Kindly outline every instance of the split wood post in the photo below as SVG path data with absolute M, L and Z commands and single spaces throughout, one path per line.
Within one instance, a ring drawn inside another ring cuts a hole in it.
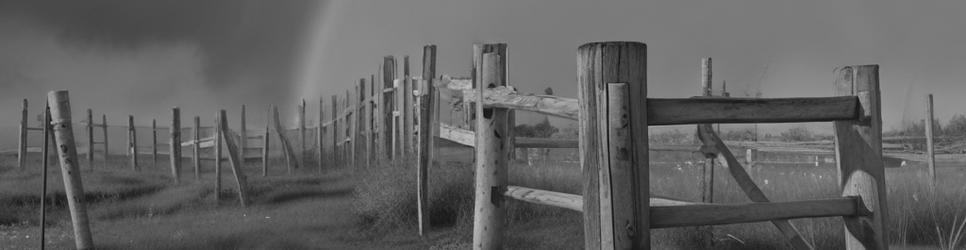
M 376 87 L 372 82 L 367 82 L 365 78 L 360 78 L 360 82 L 363 86 L 364 89 L 369 91 L 363 91 L 363 107 L 362 112 L 360 115 L 363 137 L 363 151 L 364 167 L 367 169 L 371 167 L 373 154 L 372 135 L 373 131 L 372 116 L 373 107 L 372 102 Z
M 72 128 L 70 104 L 68 90 L 48 92 L 48 104 L 51 108 L 52 125 L 54 133 L 65 190 L 67 200 L 73 225 L 75 244 L 75 249 L 94 249 L 89 220 L 87 213 L 81 174 L 79 170 L 77 153 Z
M 175 184 L 180 184 L 181 156 L 181 135 L 180 110 L 177 106 L 172 109 L 172 116 L 170 128 L 169 127 L 170 133 L 169 151 L 171 171 Z
M 393 83 L 396 76 L 396 62 L 394 56 L 386 56 L 383 61 L 382 70 L 383 84 L 382 93 L 382 100 L 380 108 L 382 113 L 380 128 L 381 128 L 379 139 L 382 140 L 376 144 L 383 145 L 382 154 L 377 158 L 384 158 L 392 162 L 394 154 L 392 134 L 393 124 L 393 115 L 394 105 L 392 92 L 387 92 L 387 90 L 393 90 Z
M 366 130 L 365 121 L 365 105 L 367 93 L 366 83 L 364 78 L 360 78 L 356 90 L 357 99 L 354 108 L 355 113 L 353 139 L 353 148 L 357 151 L 352 155 L 357 159 L 357 163 L 354 167 L 358 168 L 358 165 L 368 166 L 367 152 L 365 146 L 366 146 L 364 134 Z
M 638 42 L 602 42 L 584 44 L 578 50 L 579 123 L 581 164 L 584 177 L 584 231 L 586 249 L 650 249 L 648 158 L 646 100 L 646 45 Z M 623 83 L 610 87 L 609 83 Z
M 220 126 L 222 117 L 220 113 L 216 113 L 215 117 L 214 128 L 215 131 L 213 139 L 215 143 L 214 148 L 214 154 L 215 192 L 214 190 L 215 203 L 217 206 L 220 202 L 221 186 L 221 177 L 222 149 L 222 136 L 223 132 Z
M 473 47 L 474 62 L 472 70 L 473 74 L 472 87 L 476 89 L 480 87 L 478 83 L 481 76 L 481 71 L 479 70 L 482 66 L 482 55 L 486 53 L 496 53 L 500 56 L 501 64 L 503 67 L 503 72 L 507 72 L 506 69 L 506 56 L 507 44 L 503 43 L 498 43 L 494 44 L 475 44 Z M 478 116 L 475 113 L 477 110 L 474 103 L 466 103 L 464 102 L 468 129 L 472 130 L 476 126 L 471 126 L 472 124 L 476 124 L 474 119 Z M 503 135 L 510 139 L 508 151 L 513 153 L 513 122 L 515 122 L 513 118 L 515 113 L 513 110 L 509 110 L 509 127 L 508 132 Z M 500 77 L 499 82 L 508 83 L 506 74 L 497 77 Z
M 498 249 L 503 248 L 505 215 L 505 202 L 503 194 L 506 189 L 507 179 L 508 152 L 506 150 L 510 140 L 505 136 L 508 130 L 507 109 L 503 108 L 484 108 L 482 104 L 477 104 L 476 145 L 476 159 L 473 245 L 473 249 Z M 501 81 L 504 68 L 498 53 L 483 53 L 481 63 L 478 94 L 481 101 L 484 88 L 493 88 L 506 85 Z
M 270 148 L 270 124 L 271 119 L 268 119 L 268 115 L 266 120 L 265 129 L 263 136 L 262 159 L 262 175 L 263 177 L 267 176 L 268 170 L 268 164 Z
M 299 151 L 297 155 L 298 159 L 298 165 L 304 166 L 306 142 L 305 138 L 306 136 L 305 115 L 306 103 L 304 99 L 302 99 L 298 107 L 298 123 L 299 143 L 300 143 L 299 147 Z
M 332 145 L 330 155 L 331 162 L 333 167 L 340 166 L 339 147 L 339 134 L 338 123 L 339 119 L 338 102 L 338 95 L 332 95 L 330 99 L 331 99 L 331 107 L 332 111 L 331 118 L 332 141 Z
M 22 103 L 22 107 L 21 118 L 19 126 L 18 154 L 18 168 L 22 171 L 25 167 L 27 148 L 27 144 L 28 126 L 27 122 L 28 112 L 28 100 L 23 98 Z
M 433 83 L 436 73 L 436 45 L 427 45 L 423 47 L 422 78 L 422 84 L 420 84 L 419 111 L 419 130 L 417 144 L 417 186 L 419 235 L 423 236 L 430 230 L 429 217 L 429 205 L 428 170 L 435 157 L 433 150 L 434 146 L 434 135 L 439 126 L 433 119 L 434 115 L 439 110 L 434 110 L 435 104 L 435 89 Z
M 194 174 L 196 180 L 200 180 L 200 145 L 199 141 L 200 139 L 200 117 L 195 115 L 194 120 L 193 139 L 193 156 Z
M 101 125 L 103 137 L 103 145 L 104 149 L 103 156 L 105 162 L 105 166 L 109 165 L 107 163 L 109 159 L 109 148 L 108 144 L 109 140 L 108 135 L 108 125 L 107 123 L 106 114 L 102 114 L 102 123 Z
M 353 95 L 351 94 L 350 90 L 346 90 L 346 94 L 344 100 L 344 105 L 343 109 L 345 122 L 345 153 L 347 160 L 349 166 L 355 166 L 355 146 L 356 142 L 354 139 L 353 135 L 355 132 L 355 122 L 354 115 L 353 111 L 351 107 L 355 98 L 352 98 Z
M 886 186 L 882 159 L 881 126 L 881 97 L 879 87 L 878 65 L 858 65 L 836 68 L 835 73 L 835 95 L 840 96 L 855 96 L 859 98 L 863 114 L 860 120 L 852 121 L 833 121 L 835 134 L 836 162 L 838 166 L 842 196 L 860 196 L 863 204 L 873 214 L 866 216 L 845 217 L 846 249 L 889 249 L 885 235 L 888 218 L 887 211 Z
M 158 152 L 157 148 L 158 144 L 157 135 L 157 128 L 156 119 L 152 119 L 152 163 L 155 167 L 157 164 L 157 160 Z
M 701 179 L 702 185 L 702 202 L 707 203 L 714 203 L 714 171 L 715 169 L 714 156 L 707 156 L 706 155 Z M 702 96 L 713 96 L 712 89 L 713 89 L 712 76 L 712 58 L 701 58 L 701 73 L 700 78 L 701 92 Z M 703 243 L 706 249 L 713 249 L 713 226 L 702 226 Z
M 88 138 L 87 161 L 90 170 L 92 171 L 94 167 L 94 155 L 93 157 L 94 151 L 94 146 L 95 144 L 93 132 L 94 125 L 92 109 L 87 108 L 87 112 L 86 120 L 87 120 L 86 130 Z M 50 124 L 45 124 L 48 125 Z
M 245 160 L 245 150 L 248 146 L 247 145 L 248 143 L 246 117 L 247 117 L 246 110 L 246 105 L 242 104 L 241 107 L 240 119 L 239 128 L 240 139 L 238 143 L 239 148 L 241 153 L 241 159 L 243 163 Z
M 136 129 L 134 123 L 134 119 L 133 115 L 129 115 L 128 124 L 128 153 L 130 164 L 131 169 L 136 171 L 139 170 L 138 163 L 138 157 L 136 135 Z
M 240 204 L 242 207 L 246 207 L 248 203 L 247 189 L 247 184 L 246 177 L 242 171 L 242 161 L 239 145 L 235 140 L 234 136 L 230 132 L 228 125 L 226 111 L 224 110 L 220 110 L 220 123 L 216 125 L 220 128 L 222 140 L 224 139 L 228 152 L 231 169 L 236 181 L 237 192 Z
M 401 92 L 400 99 L 401 97 L 399 110 L 400 115 L 401 147 L 401 154 L 404 160 L 412 159 L 412 157 L 408 157 L 413 154 L 413 107 L 413 95 L 412 78 L 410 77 L 409 56 L 407 55 L 403 57 L 403 77 L 399 91 Z
M 381 154 L 378 134 L 379 130 L 381 113 L 382 86 L 375 80 L 377 79 L 375 74 L 370 74 L 369 84 L 371 91 L 371 95 L 369 96 L 370 102 L 370 108 L 368 113 L 369 127 L 368 142 L 370 146 L 370 167 L 381 163 L 379 157 Z
M 929 183 L 931 188 L 935 188 L 937 180 L 935 158 L 934 131 L 934 114 L 933 95 L 929 93 L 926 97 L 926 109 L 925 130 L 927 154 L 927 160 L 928 168 L 930 179 Z
M 46 243 L 45 239 L 46 231 L 46 205 L 47 195 L 48 179 L 49 153 L 51 137 L 52 130 L 51 123 L 50 107 L 49 103 L 45 103 L 45 107 L 43 115 L 44 119 L 41 127 L 43 130 L 42 167 L 42 176 L 41 174 L 42 184 L 40 200 L 40 212 L 41 216 L 39 224 L 41 229 L 40 237 L 40 245 L 41 250 L 46 249 Z M 90 117 L 90 109 L 88 109 L 88 117 Z M 90 128 L 90 124 L 88 123 L 88 128 Z

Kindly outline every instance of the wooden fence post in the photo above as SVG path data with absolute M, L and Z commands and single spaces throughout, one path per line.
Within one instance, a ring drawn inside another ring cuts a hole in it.
M 482 104 L 477 104 L 476 147 L 476 167 L 473 245 L 474 249 L 497 249 L 502 248 L 504 235 L 505 205 L 503 194 L 506 189 L 507 181 L 507 169 L 509 153 L 506 151 L 509 140 L 505 136 L 508 130 L 507 109 L 501 108 L 484 108 Z M 494 88 L 498 86 L 506 86 L 505 82 L 501 82 L 504 68 L 500 56 L 496 53 L 484 53 L 481 62 L 481 74 L 478 95 L 482 101 L 483 88 Z
M 152 119 L 152 162 L 153 166 L 156 166 L 157 164 L 158 151 L 157 148 L 158 144 L 157 135 L 157 128 L 156 119 Z
M 214 137 L 215 136 L 214 140 L 215 146 L 214 150 L 214 154 L 215 192 L 215 203 L 217 206 L 220 202 L 221 186 L 221 180 L 222 146 L 222 131 L 220 126 L 222 117 L 220 112 L 215 115 L 214 129 L 215 131 Z
M 331 99 L 331 105 L 332 111 L 331 118 L 332 144 L 330 155 L 331 162 L 334 167 L 340 166 L 339 143 L 339 126 L 338 95 L 332 95 L 330 99 Z
M 413 93 L 412 80 L 410 76 L 409 61 L 409 56 L 407 55 L 403 57 L 403 78 L 401 82 L 402 86 L 398 89 L 401 91 L 400 109 L 401 141 L 401 152 L 404 160 L 412 159 L 412 157 L 408 157 L 413 154 L 413 107 Z
M 22 103 L 22 107 L 21 118 L 19 126 L 18 154 L 18 168 L 22 171 L 25 167 L 27 148 L 27 144 L 28 126 L 27 122 L 28 116 L 28 100 L 23 98 Z
M 365 124 L 365 108 L 366 96 L 368 92 L 367 86 L 364 78 L 360 78 L 358 84 L 356 91 L 357 100 L 354 108 L 355 113 L 353 139 L 353 147 L 357 151 L 352 155 L 357 159 L 355 168 L 358 168 L 360 164 L 367 168 L 368 166 L 367 152 L 365 146 L 367 145 L 364 141 L 366 128 Z
M 246 178 L 241 169 L 243 163 L 240 154 L 240 150 L 237 143 L 232 135 L 228 126 L 226 111 L 224 110 L 220 110 L 220 123 L 216 125 L 220 128 L 222 140 L 224 139 L 229 156 L 229 160 L 232 172 L 235 178 L 238 197 L 241 206 L 246 207 L 248 203 L 247 189 L 247 183 Z
M 195 115 L 194 120 L 193 139 L 193 160 L 195 179 L 200 181 L 200 149 L 199 145 L 200 135 L 200 117 Z
M 317 143 L 318 147 L 317 152 L 318 153 L 317 158 L 318 162 L 317 167 L 318 174 L 322 174 L 323 164 L 325 160 L 325 143 L 326 145 L 325 136 L 326 130 L 324 124 L 325 113 L 323 97 L 319 97 L 319 103 L 318 124 L 316 138 L 317 136 Z
M 270 147 L 270 127 L 271 119 L 269 119 L 271 112 L 271 107 L 267 114 L 266 119 L 265 130 L 263 136 L 262 160 L 262 175 L 263 177 L 267 176 Z
M 343 108 L 342 108 L 344 115 L 343 115 L 345 131 L 344 136 L 345 150 L 344 154 L 347 160 L 348 166 L 355 166 L 355 148 L 354 146 L 356 143 L 353 136 L 355 128 L 355 121 L 353 118 L 353 113 L 351 109 L 353 102 L 352 93 L 347 88 L 345 96 L 343 100 Z
M 417 188 L 419 235 L 423 236 L 430 230 L 429 217 L 429 207 L 428 170 L 435 156 L 433 153 L 434 143 L 434 131 L 438 130 L 439 125 L 435 123 L 433 119 L 434 115 L 439 110 L 434 110 L 435 104 L 435 90 L 434 83 L 436 63 L 436 45 L 426 45 L 423 49 L 423 53 L 422 74 L 423 82 L 420 86 L 419 109 L 419 126 L 417 153 Z
M 103 142 L 104 148 L 103 157 L 105 162 L 105 166 L 108 166 L 109 154 L 109 146 L 108 130 L 108 126 L 106 116 L 106 114 L 102 114 L 102 126 Z
M 377 79 L 375 74 L 371 74 L 369 84 L 371 90 L 369 112 L 367 113 L 369 122 L 369 131 L 367 144 L 369 144 L 370 152 L 369 158 L 371 158 L 369 166 L 377 165 L 381 163 L 379 157 L 381 154 L 378 134 L 379 130 L 381 113 L 382 86 L 375 80 Z
M 373 150 L 372 146 L 372 134 L 373 130 L 372 125 L 372 112 L 373 110 L 372 99 L 374 91 L 377 87 L 371 82 L 367 82 L 365 78 L 360 78 L 360 82 L 364 91 L 361 95 L 363 108 L 359 116 L 361 123 L 362 141 L 363 152 L 362 156 L 364 160 L 364 168 L 369 169 L 372 163 Z
M 381 141 L 378 144 L 384 145 L 382 155 L 378 158 L 384 158 L 390 161 L 391 163 L 394 158 L 393 121 L 393 110 L 395 110 L 393 97 L 394 93 L 390 92 L 386 92 L 387 89 L 394 90 L 393 82 L 396 77 L 396 62 L 394 56 L 386 56 L 383 61 L 382 72 L 383 79 L 382 100 L 380 108 L 382 112 L 380 137 Z
M 244 162 L 245 160 L 245 150 L 248 146 L 247 147 L 248 142 L 247 131 L 247 124 L 246 116 L 247 118 L 246 109 L 246 105 L 242 104 L 241 107 L 240 119 L 239 128 L 240 139 L 238 143 L 239 148 L 241 153 L 241 161 Z
M 306 135 L 305 116 L 306 103 L 303 98 L 298 106 L 298 123 L 299 143 L 300 143 L 299 147 L 299 151 L 297 155 L 298 159 L 298 165 L 304 166 L 306 144 L 305 139 Z
M 934 139 L 934 114 L 933 95 L 929 93 L 926 97 L 926 108 L 925 131 L 927 154 L 927 159 L 928 169 L 930 177 L 930 184 L 931 188 L 935 188 L 937 179 L 936 178 L 935 152 Z
M 70 103 L 68 91 L 62 90 L 60 91 L 53 91 L 48 93 L 48 104 L 51 108 L 51 112 L 52 120 L 51 125 L 53 128 L 64 184 L 66 196 L 73 225 L 75 244 L 76 249 L 92 249 L 95 247 L 93 243 L 88 216 L 84 199 L 84 190 L 82 184 L 81 173 L 79 170 L 76 148 L 72 129 Z
M 706 155 L 704 165 L 702 169 L 701 185 L 702 187 L 702 202 L 709 203 L 714 203 L 714 179 L 715 157 Z M 703 96 L 713 96 L 712 89 L 713 89 L 712 76 L 712 58 L 701 58 L 701 72 L 700 76 L 701 94 Z M 713 226 L 702 226 L 703 244 L 706 249 L 713 249 Z
M 650 249 L 648 159 L 646 97 L 646 44 L 634 42 L 603 42 L 583 44 L 578 50 L 579 123 L 581 164 L 584 177 L 584 233 L 586 249 Z M 609 83 L 623 83 L 611 87 Z
M 282 127 L 277 106 L 272 106 L 274 126 L 277 135 L 278 135 L 281 147 L 285 156 L 286 162 L 288 166 L 288 173 L 291 175 L 296 167 L 295 164 L 297 164 L 296 157 L 294 150 L 291 145 L 287 138 L 284 134 L 286 130 Z
M 94 155 L 93 157 L 94 151 L 94 146 L 95 144 L 93 132 L 94 124 L 92 110 L 93 109 L 87 108 L 86 119 L 87 121 L 86 130 L 88 138 L 87 160 L 89 168 L 92 171 L 94 167 Z M 48 125 L 50 124 L 45 124 Z
M 131 169 L 136 171 L 139 170 L 138 163 L 138 157 L 136 135 L 136 129 L 134 123 L 134 119 L 133 115 L 129 115 L 128 124 L 128 153 L 130 164 Z
M 180 183 L 181 157 L 181 135 L 180 110 L 177 106 L 172 109 L 172 118 L 170 128 L 170 135 L 169 152 L 172 176 L 176 185 Z
M 839 178 L 843 196 L 860 196 L 863 204 L 873 214 L 866 216 L 842 217 L 845 221 L 846 249 L 887 249 L 886 226 L 888 221 L 884 169 L 882 161 L 881 124 L 881 105 L 880 100 L 878 65 L 859 65 L 842 67 L 835 69 L 835 96 L 857 96 L 861 102 L 862 118 L 856 121 L 833 121 L 835 135 L 836 163 L 839 169 Z

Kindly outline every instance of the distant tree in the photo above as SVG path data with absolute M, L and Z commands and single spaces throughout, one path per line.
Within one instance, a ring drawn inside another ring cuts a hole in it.
M 755 140 L 755 133 L 754 129 L 750 128 L 744 129 L 735 129 L 723 131 L 722 130 L 721 137 L 723 140 L 734 141 L 751 141 Z
M 966 134 L 966 117 L 962 114 L 957 114 L 952 117 L 946 126 L 944 130 L 945 134 L 961 136 Z
M 545 119 L 539 123 L 533 125 L 523 124 L 518 125 L 514 128 L 514 132 L 515 136 L 524 137 L 528 137 L 547 138 L 559 131 L 559 129 L 551 125 L 548 119 Z
M 795 127 L 781 133 L 780 136 L 782 141 L 790 142 L 801 141 L 808 141 L 813 139 L 812 133 L 807 128 L 803 127 Z

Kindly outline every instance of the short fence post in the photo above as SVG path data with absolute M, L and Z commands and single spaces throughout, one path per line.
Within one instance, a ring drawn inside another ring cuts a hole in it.
M 474 249 L 502 249 L 504 236 L 505 202 L 503 195 L 506 189 L 507 181 L 507 169 L 509 154 L 506 150 L 510 140 L 506 138 L 508 127 L 508 109 L 500 108 L 484 108 L 482 103 L 477 103 L 476 148 L 476 167 L 473 245 Z M 505 73 L 499 53 L 482 53 L 480 81 L 477 85 L 479 98 L 481 100 L 485 88 L 493 88 L 506 85 L 502 80 Z
M 76 148 L 72 128 L 69 95 L 65 89 L 60 91 L 53 91 L 48 93 L 48 104 L 51 109 L 52 126 L 59 154 L 59 158 L 67 200 L 73 225 L 75 244 L 76 249 L 92 249 L 95 247 L 93 243 L 89 220 L 84 199 L 84 190 L 82 184 L 81 174 L 78 165 Z
M 357 98 L 355 102 L 354 110 L 355 114 L 354 118 L 353 135 L 353 147 L 356 151 L 353 155 L 357 160 L 355 168 L 358 168 L 358 165 L 368 164 L 368 160 L 366 156 L 367 152 L 365 147 L 366 143 L 364 142 L 365 120 L 365 105 L 367 89 L 366 83 L 364 78 L 360 78 L 357 86 L 356 93 Z
M 88 138 L 87 160 L 88 164 L 90 170 L 93 170 L 94 163 L 94 146 L 95 144 L 93 132 L 94 122 L 93 120 L 92 109 L 87 109 L 87 114 L 86 119 L 87 121 L 86 130 Z M 50 124 L 45 124 L 48 125 Z
M 107 166 L 107 163 L 109 159 L 109 146 L 108 130 L 108 126 L 106 116 L 106 114 L 102 114 L 102 123 L 103 145 L 104 150 L 103 154 L 103 157 L 105 162 L 105 166 Z
M 423 236 L 430 230 L 429 217 L 429 205 L 428 170 L 435 156 L 433 153 L 434 144 L 433 139 L 434 132 L 440 126 L 433 121 L 434 114 L 439 110 L 434 110 L 435 104 L 435 90 L 433 84 L 433 80 L 435 76 L 436 58 L 436 45 L 426 45 L 423 49 L 423 76 L 422 84 L 420 84 L 420 93 L 418 102 L 419 106 L 419 128 L 416 152 L 417 154 L 417 190 L 419 235 Z
M 855 96 L 859 98 L 863 113 L 861 119 L 852 121 L 833 121 L 835 135 L 836 161 L 838 166 L 842 196 L 858 196 L 863 200 L 862 204 L 873 214 L 866 216 L 842 217 L 845 221 L 846 249 L 888 249 L 886 234 L 886 222 L 888 221 L 884 169 L 882 160 L 881 125 L 881 114 L 878 65 L 859 65 L 842 67 L 835 69 L 835 96 Z
M 925 130 L 927 155 L 927 159 L 928 169 L 930 177 L 929 183 L 931 188 L 935 188 L 936 184 L 936 170 L 935 157 L 934 134 L 934 116 L 933 95 L 929 93 L 926 97 L 926 109 Z
M 331 99 L 331 107 L 332 111 L 330 125 L 331 123 L 332 137 L 332 144 L 330 155 L 330 159 L 333 166 L 340 166 L 339 147 L 339 128 L 338 123 L 339 119 L 338 102 L 338 95 L 332 95 L 330 99 Z
M 356 122 L 355 115 L 357 115 L 354 111 L 352 107 L 355 102 L 350 90 L 346 90 L 345 105 L 343 109 L 345 113 L 345 118 L 346 130 L 347 150 L 346 154 L 349 161 L 349 166 L 355 166 L 356 160 L 356 146 L 357 142 L 355 137 L 356 129 Z
M 241 157 L 241 161 L 244 162 L 245 160 L 245 150 L 248 146 L 247 128 L 247 124 L 246 116 L 247 118 L 246 109 L 246 105 L 242 104 L 241 107 L 240 119 L 239 128 L 240 139 L 238 143 L 238 146 L 240 150 Z
M 134 119 L 133 115 L 129 115 L 128 124 L 128 152 L 130 163 L 131 169 L 136 171 L 139 170 L 138 165 L 138 157 L 136 135 L 136 129 L 134 123 Z
M 325 115 L 324 110 L 324 102 L 322 96 L 319 99 L 319 107 L 318 120 L 317 135 L 316 133 L 318 147 L 317 152 L 318 153 L 317 158 L 318 162 L 317 167 L 318 174 L 322 174 L 323 164 L 325 160 L 325 143 L 326 145 L 325 136 L 326 130 L 324 124 Z
M 172 109 L 172 118 L 170 128 L 170 135 L 169 152 L 172 176 L 176 185 L 180 183 L 181 157 L 181 133 L 180 110 L 177 106 Z
M 634 42 L 602 42 L 582 45 L 578 50 L 579 123 L 581 164 L 584 177 L 584 233 L 586 249 L 650 249 L 648 158 L 646 98 L 646 44 Z
M 299 147 L 299 151 L 296 155 L 298 158 L 298 165 L 304 166 L 305 152 L 306 145 L 305 138 L 306 136 L 305 117 L 306 102 L 303 98 L 298 106 L 298 125 L 299 143 L 300 143 Z
M 157 166 L 158 149 L 157 128 L 156 119 L 152 119 L 152 162 L 153 166 Z
M 22 112 L 19 128 L 18 153 L 18 169 L 23 170 L 25 166 L 26 159 L 28 127 L 27 121 L 28 113 L 28 100 L 23 98 L 22 105 Z
M 393 131 L 393 111 L 395 108 L 392 92 L 385 92 L 386 89 L 394 89 L 393 83 L 396 76 L 396 62 L 394 56 L 386 56 L 383 61 L 382 72 L 383 81 L 381 109 L 382 113 L 380 128 L 381 127 L 380 143 L 377 143 L 383 145 L 382 154 L 377 158 L 384 158 L 390 161 L 394 158 Z
M 270 123 L 271 119 L 268 119 L 268 116 L 266 116 L 266 120 L 265 129 L 263 136 L 262 160 L 262 177 L 267 176 L 270 147 Z
M 194 119 L 193 140 L 193 160 L 195 179 L 200 181 L 200 149 L 199 145 L 200 135 L 200 117 L 195 115 Z
M 363 112 L 359 115 L 362 122 L 362 130 L 364 143 L 363 158 L 365 162 L 363 166 L 367 169 L 371 167 L 373 153 L 372 136 L 373 132 L 372 115 L 373 110 L 372 99 L 375 92 L 376 86 L 372 81 L 367 82 L 365 78 L 360 78 L 360 82 L 363 83 L 363 87 L 369 91 L 364 91 L 363 96 Z

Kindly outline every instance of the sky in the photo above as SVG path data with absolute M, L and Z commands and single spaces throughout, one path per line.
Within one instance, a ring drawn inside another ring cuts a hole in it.
M 806 1 L 732 0 L 725 1 L 431 0 L 384 1 L 362 0 L 324 2 L 305 0 L 269 1 L 243 0 L 157 1 L 142 0 L 0 0 L 0 109 L 0 115 L 11 118 L 0 126 L 1 146 L 15 135 L 20 99 L 30 98 L 33 113 L 38 113 L 47 90 L 70 89 L 76 117 L 88 106 L 120 123 L 123 116 L 134 113 L 139 124 L 148 124 L 152 118 L 167 118 L 173 105 L 181 107 L 184 116 L 211 117 L 217 109 L 228 109 L 234 115 L 242 103 L 248 105 L 252 122 L 264 122 L 263 110 L 273 103 L 289 114 L 301 97 L 315 104 L 319 98 L 342 94 L 362 77 L 375 73 L 384 55 L 410 55 L 416 73 L 423 44 L 438 45 L 439 74 L 468 76 L 472 44 L 497 42 L 508 43 L 509 83 L 523 92 L 539 92 L 551 86 L 559 96 L 576 96 L 576 48 L 586 42 L 624 40 L 645 42 L 648 47 L 648 88 L 650 97 L 688 97 L 699 94 L 699 63 L 701 57 L 713 57 L 715 88 L 725 81 L 732 96 L 752 95 L 760 91 L 764 97 L 832 96 L 832 69 L 844 65 L 879 64 L 884 126 L 887 130 L 922 118 L 925 94 L 934 93 L 937 118 L 944 122 L 965 107 L 966 73 L 966 16 L 959 13 L 966 8 L 966 1 L 830 0 Z M 827 125 L 807 124 L 818 131 L 827 131 Z

